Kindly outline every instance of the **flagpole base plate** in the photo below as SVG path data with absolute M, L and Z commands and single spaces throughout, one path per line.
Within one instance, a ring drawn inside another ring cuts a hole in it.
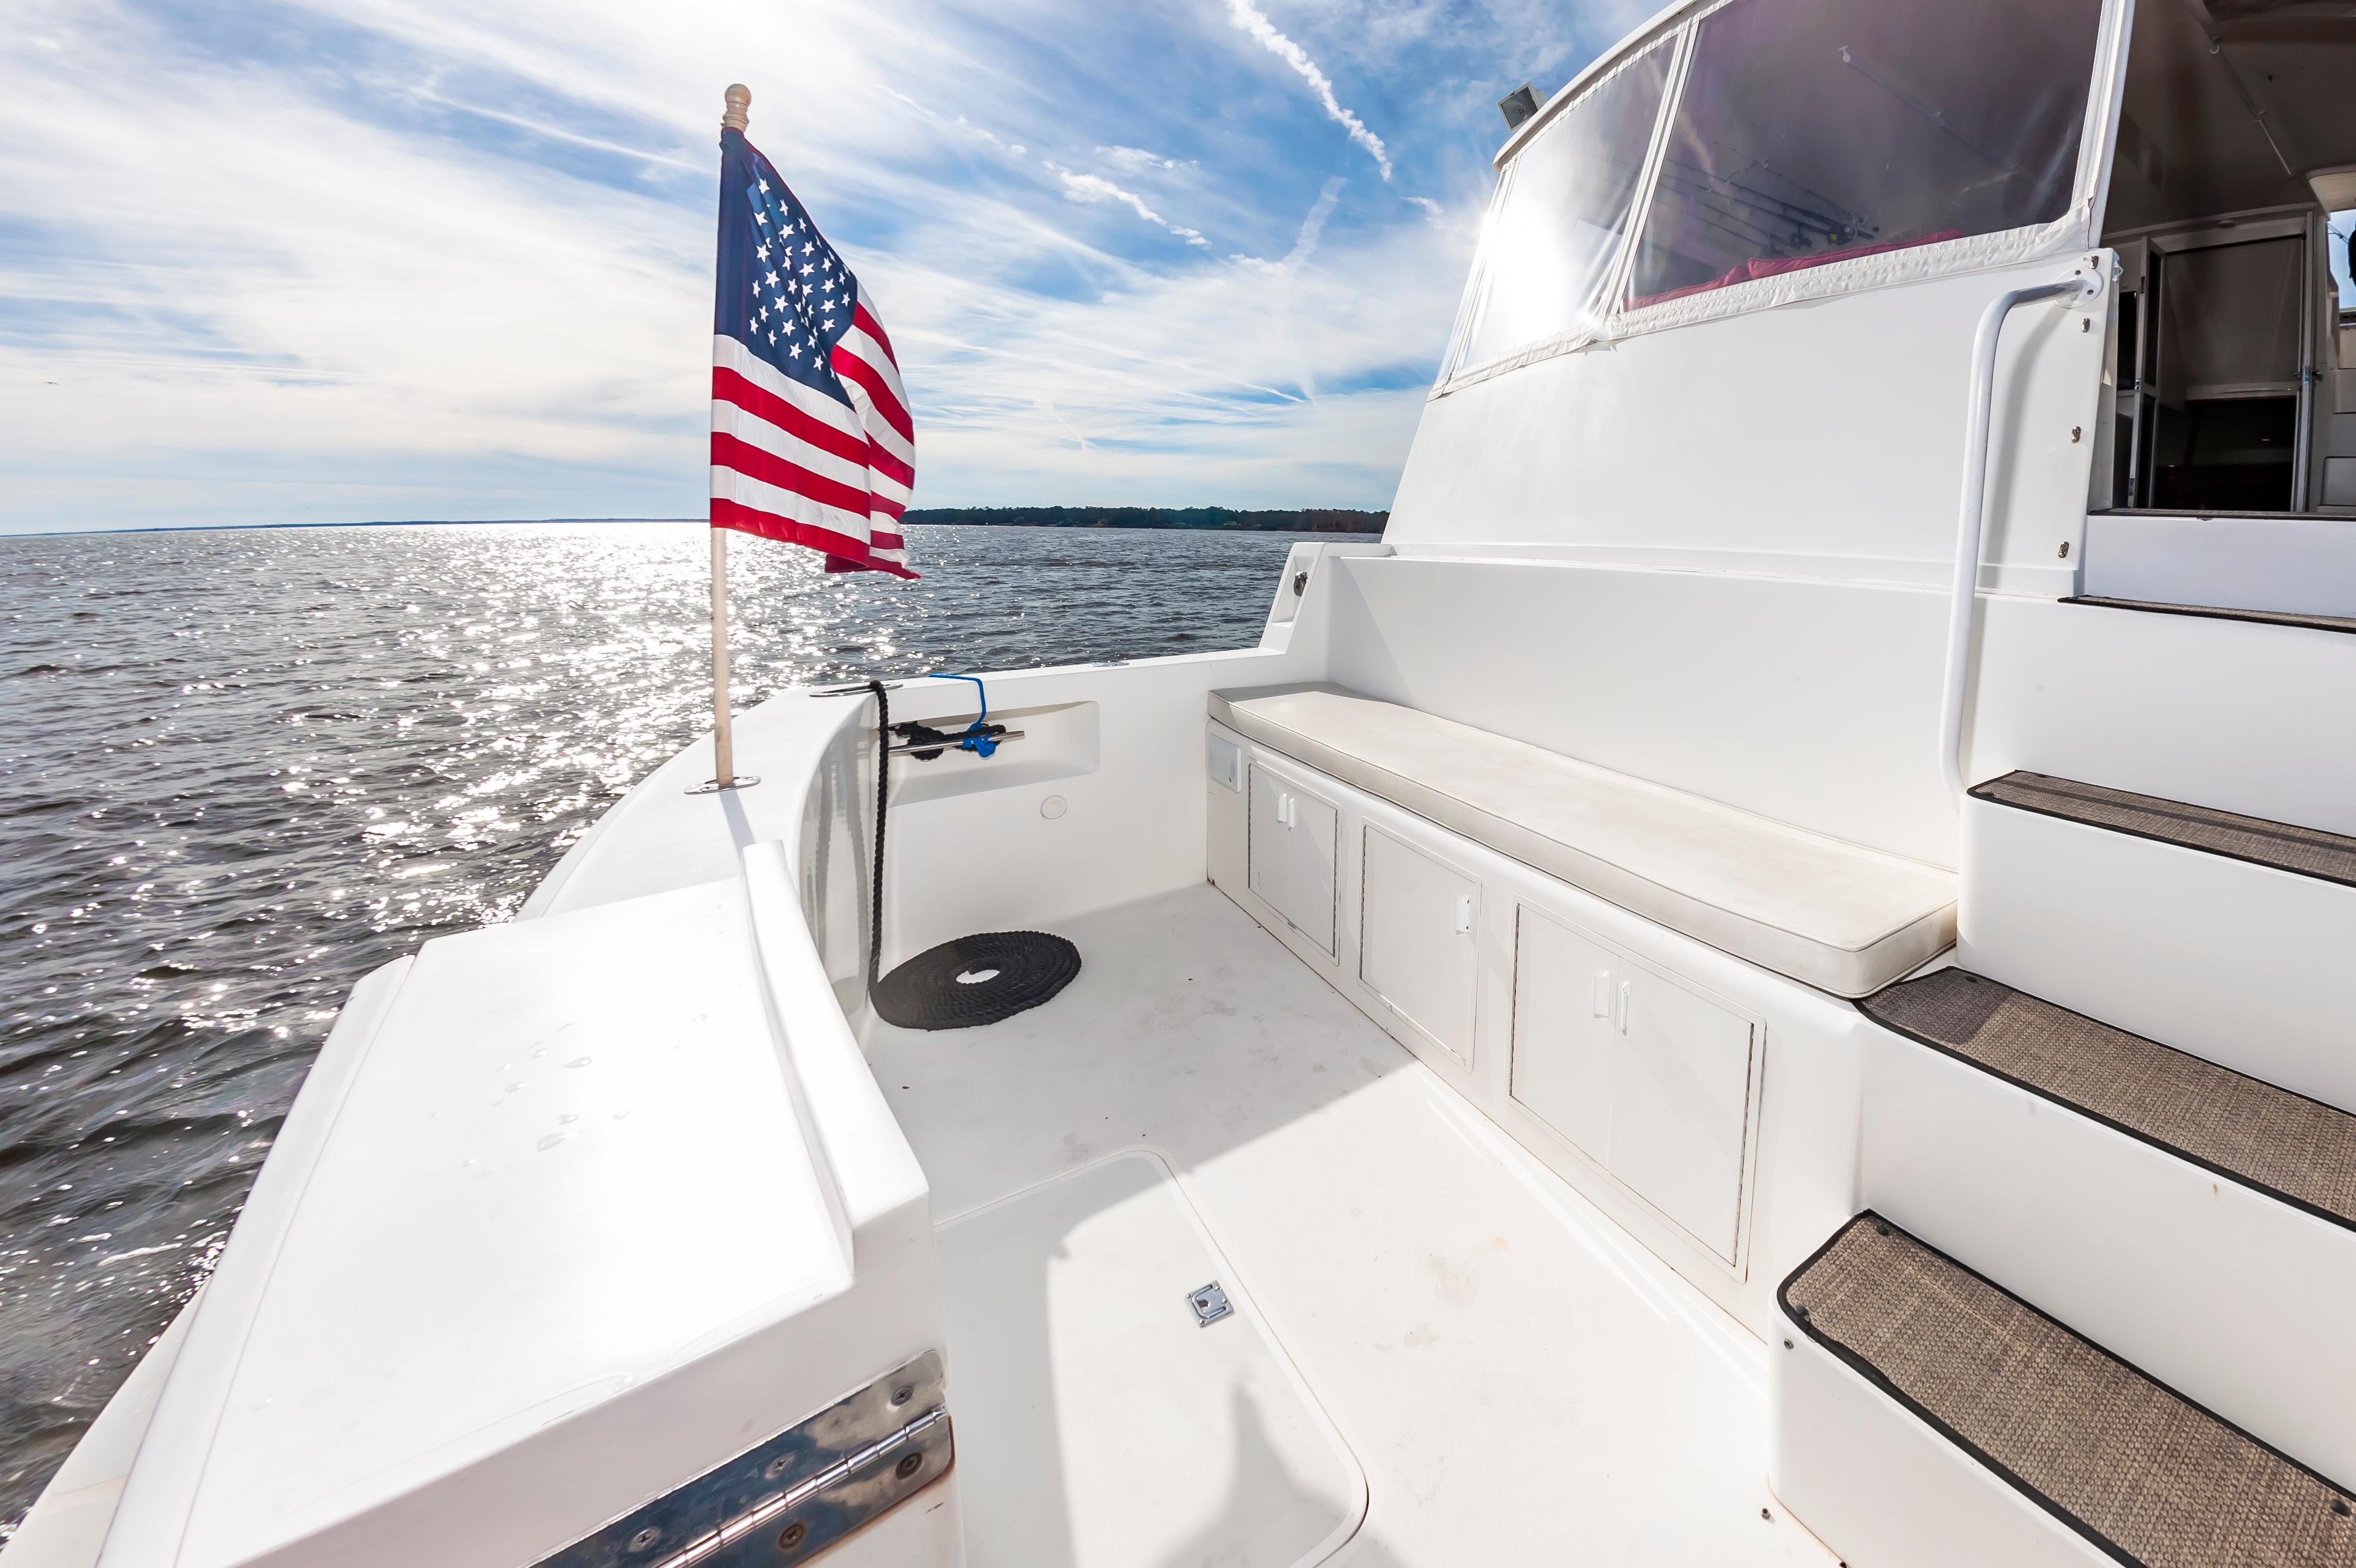
M 728 781 L 708 780 L 685 791 L 691 795 L 701 795 L 748 789 L 758 785 L 761 781 L 759 776 L 738 774 Z

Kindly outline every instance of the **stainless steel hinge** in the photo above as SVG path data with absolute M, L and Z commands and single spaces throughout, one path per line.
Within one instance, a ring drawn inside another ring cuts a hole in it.
M 831 1406 L 541 1561 L 535 1568 L 790 1568 L 830 1546 L 946 1474 L 955 1459 L 939 1352 L 928 1352 Z

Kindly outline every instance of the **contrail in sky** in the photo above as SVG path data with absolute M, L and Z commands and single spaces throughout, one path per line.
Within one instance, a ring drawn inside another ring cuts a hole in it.
M 1058 177 L 1067 199 L 1086 203 L 1111 200 L 1130 207 L 1141 220 L 1165 229 L 1194 246 L 1207 246 L 1208 241 L 1197 231 L 1171 222 L 1147 205 L 1140 196 L 1094 174 L 1078 173 L 1051 160 L 1044 160 L 1044 166 Z
M 1338 102 L 1331 81 L 1300 46 L 1275 27 L 1252 0 L 1227 0 L 1231 21 L 1289 65 L 1307 82 L 1331 118 L 1344 128 L 1352 141 L 1363 147 L 1376 161 L 1385 182 L 1390 180 L 1393 167 L 1383 141 L 1355 114 Z

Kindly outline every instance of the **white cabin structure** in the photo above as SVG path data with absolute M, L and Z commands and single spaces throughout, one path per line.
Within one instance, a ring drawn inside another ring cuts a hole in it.
M 354 991 L 209 1283 L 91 1432 L 5 1554 L 5 1568 L 537 1568 L 1615 1565 L 2356 1565 L 2356 12 L 2340 0 L 1703 0 L 1649 21 L 1513 131 L 1462 310 L 1380 543 L 1297 545 L 1255 649 L 988 677 L 998 754 L 888 755 L 866 690 L 785 692 L 739 718 L 734 746 L 758 787 L 707 794 L 708 739 L 656 770 L 569 852 L 515 922 L 433 941 Z M 878 880 L 884 968 L 963 933 L 1039 929 L 1076 943 L 1084 968 L 1053 1001 L 989 1027 L 929 1033 L 884 1025 L 866 1000 Z M 894 684 L 890 716 L 952 728 L 975 714 L 970 685 Z

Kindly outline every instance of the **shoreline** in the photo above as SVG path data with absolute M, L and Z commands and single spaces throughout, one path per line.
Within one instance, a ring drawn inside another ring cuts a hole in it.
M 1089 510 L 1091 515 L 1062 521 L 1033 518 L 920 517 L 912 513 L 903 521 L 909 527 L 980 527 L 1182 532 L 1194 533 L 1290 533 L 1379 538 L 1387 522 L 1387 513 L 1351 514 L 1361 521 L 1354 527 L 1277 520 L 1297 518 L 1299 513 L 1237 513 L 1253 521 L 1206 522 L 1134 521 Z M 325 529 L 668 524 L 701 527 L 703 519 L 641 517 L 367 520 L 354 521 L 144 525 L 30 530 L 0 532 L 0 541 L 146 534 Z M 1079 511 L 1085 509 L 1034 509 Z

